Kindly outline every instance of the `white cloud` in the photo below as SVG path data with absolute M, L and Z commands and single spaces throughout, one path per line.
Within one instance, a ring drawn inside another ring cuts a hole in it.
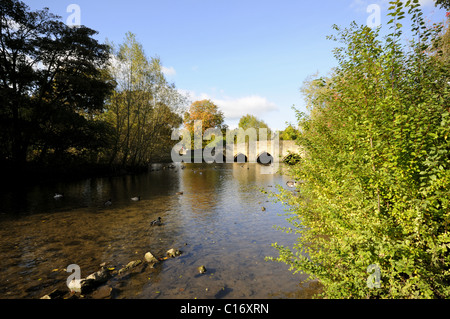
M 260 117 L 266 113 L 272 111 L 279 110 L 276 104 L 267 100 L 267 98 L 255 95 L 234 99 L 230 98 L 224 99 L 212 99 L 220 108 L 224 113 L 226 119 L 233 120 L 238 119 L 247 114 L 256 115 L 254 116 Z
M 196 92 L 189 90 L 181 89 L 177 89 L 179 93 L 189 98 L 189 99 L 191 103 L 195 101 L 207 99 L 212 99 L 208 94 L 204 93 L 197 95 Z
M 423 6 L 434 6 L 435 4 L 435 0 L 419 0 L 419 3 Z
M 172 76 L 176 75 L 176 70 L 172 67 L 167 68 L 167 67 L 162 66 L 161 69 L 164 74 L 164 75 L 168 76 Z
M 179 89 L 178 91 L 182 94 L 189 97 L 192 102 L 200 100 L 208 99 L 214 102 L 224 114 L 227 123 L 232 123 L 239 119 L 246 114 L 251 114 L 261 119 L 266 114 L 270 112 L 279 110 L 278 106 L 274 103 L 268 100 L 267 98 L 256 95 L 252 95 L 239 98 L 234 98 L 226 96 L 218 98 L 205 93 L 197 94 L 192 91 Z M 218 91 L 223 93 L 223 89 Z

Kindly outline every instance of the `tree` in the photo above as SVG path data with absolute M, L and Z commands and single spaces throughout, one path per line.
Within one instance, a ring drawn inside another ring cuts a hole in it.
M 60 21 L 60 17 L 51 14 L 47 8 L 33 12 L 23 2 L 16 0 L 5 0 L 0 3 L 0 124 L 0 139 L 3 145 L 2 156 L 11 160 L 17 165 L 23 164 L 27 159 L 44 158 L 49 152 L 60 156 L 73 148 L 78 150 L 91 149 L 103 144 L 103 137 L 93 133 L 108 129 L 96 120 L 97 115 L 102 111 L 106 95 L 110 92 L 112 85 L 101 75 L 108 58 L 108 47 L 99 43 L 92 37 L 96 32 L 86 27 L 71 28 Z
M 170 154 L 170 149 L 174 144 L 171 140 L 171 130 L 181 125 L 182 121 L 180 114 L 185 101 L 183 97 L 177 92 L 174 85 L 167 82 L 162 72 L 160 59 L 156 57 L 148 59 L 141 44 L 137 40 L 135 35 L 130 32 L 126 34 L 124 42 L 117 48 L 113 48 L 113 54 L 111 58 L 111 66 L 109 70 L 117 85 L 107 104 L 104 119 L 114 127 L 112 148 L 108 155 L 110 164 L 125 166 L 143 166 L 165 154 Z
M 217 105 L 210 100 L 202 100 L 200 101 L 196 101 L 192 103 L 188 111 L 184 115 L 184 124 L 186 128 L 191 134 L 191 147 L 194 147 L 194 134 L 203 140 L 203 136 L 206 130 L 216 128 L 222 130 L 225 128 L 224 123 L 224 116 L 223 112 L 219 109 Z M 197 121 L 201 121 L 201 130 L 195 131 L 196 128 L 195 123 Z M 202 147 L 205 147 L 206 141 L 202 141 Z
M 212 128 L 222 128 L 224 121 L 224 116 L 223 112 L 219 110 L 218 106 L 210 100 L 202 100 L 200 101 L 196 101 L 190 105 L 189 111 L 185 113 L 184 118 L 184 124 L 190 132 L 194 132 L 194 127 L 195 121 L 202 121 L 202 133 L 204 133 L 207 129 Z
M 438 5 L 441 8 L 443 8 L 447 10 L 450 10 L 450 0 L 436 0 L 435 3 L 436 8 Z
M 260 137 L 260 135 L 259 129 L 267 129 L 267 138 L 270 139 L 271 137 L 271 131 L 267 124 L 263 121 L 252 115 L 248 114 L 246 115 L 241 117 L 238 126 L 243 129 L 246 130 L 250 128 L 254 128 L 256 131 L 258 141 Z
M 334 51 L 339 65 L 329 77 L 305 83 L 309 114 L 298 113 L 300 129 L 299 143 L 305 148 L 305 155 L 300 164 L 293 167 L 291 173 L 295 179 L 301 181 L 301 197 L 282 190 L 278 198 L 287 204 L 289 219 L 299 239 L 292 249 L 275 244 L 281 254 L 276 260 L 286 262 L 293 270 L 306 273 L 319 280 L 324 286 L 324 295 L 329 298 L 450 298 L 449 272 L 450 266 L 449 243 L 450 200 L 448 196 L 450 189 L 450 93 L 448 83 L 448 68 L 426 52 L 439 36 L 439 28 L 427 28 L 421 17 L 418 0 L 403 5 L 400 1 L 393 1 L 389 10 L 391 33 L 382 41 L 379 35 L 380 29 L 373 29 L 353 23 L 349 29 L 334 27 L 338 35 L 332 38 L 343 44 Z M 405 15 L 405 9 L 411 13 L 413 30 L 416 40 L 405 49 L 400 42 L 402 26 L 399 22 Z M 373 290 L 368 282 L 374 268 L 380 271 L 380 287 Z
M 280 139 L 283 140 L 295 140 L 298 138 L 299 134 L 298 130 L 294 128 L 292 124 L 289 124 L 280 134 Z
M 429 54 L 435 57 L 439 61 L 445 65 L 450 68 L 450 14 L 447 21 L 446 28 L 444 28 L 442 32 L 439 36 L 434 43 L 434 46 L 429 49 Z

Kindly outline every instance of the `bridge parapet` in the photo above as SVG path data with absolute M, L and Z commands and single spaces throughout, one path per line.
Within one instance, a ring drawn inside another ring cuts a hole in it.
M 292 140 L 287 140 L 273 141 L 269 140 L 267 141 L 262 141 L 250 143 L 246 142 L 247 143 L 226 144 L 223 148 L 223 153 L 220 149 L 214 149 L 213 156 L 217 162 L 223 161 L 224 162 L 258 162 L 261 156 L 272 157 L 274 162 L 283 162 L 290 155 L 295 154 L 302 157 L 303 153 L 303 149 Z M 179 155 L 190 154 L 192 158 L 205 157 L 206 150 L 203 151 L 199 150 L 195 151 L 191 150 L 185 151 Z

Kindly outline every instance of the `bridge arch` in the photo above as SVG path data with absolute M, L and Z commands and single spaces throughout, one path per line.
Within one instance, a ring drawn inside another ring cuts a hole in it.
M 239 153 L 234 156 L 234 162 L 240 163 L 244 163 L 248 162 L 248 158 L 245 154 L 241 153 Z
M 271 154 L 266 151 L 263 151 L 257 155 L 257 163 L 264 165 L 269 165 L 274 162 L 274 158 Z
M 282 162 L 287 164 L 289 165 L 293 165 L 297 163 L 301 160 L 301 156 L 299 154 L 295 153 L 290 153 L 290 151 L 287 155 L 282 158 Z

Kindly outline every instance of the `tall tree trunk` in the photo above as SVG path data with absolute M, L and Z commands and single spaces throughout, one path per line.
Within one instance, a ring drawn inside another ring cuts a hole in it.
M 130 141 L 130 113 L 131 99 L 130 95 L 131 93 L 129 90 L 127 93 L 127 130 L 126 137 L 125 148 L 122 161 L 122 166 L 125 167 L 127 163 L 128 153 L 129 155 Z
M 22 126 L 20 122 L 19 114 L 19 110 L 20 102 L 18 99 L 14 99 L 12 106 L 13 123 L 12 128 L 12 155 L 14 166 L 18 169 L 22 168 L 26 161 L 27 149 L 28 148 L 22 135 Z

